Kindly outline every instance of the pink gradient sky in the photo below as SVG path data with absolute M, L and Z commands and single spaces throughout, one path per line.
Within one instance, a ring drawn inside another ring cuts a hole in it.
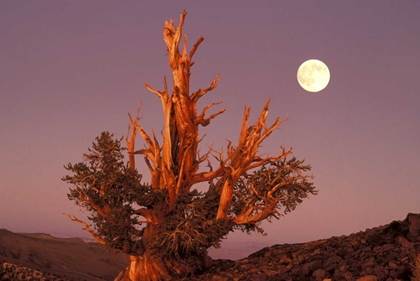
M 202 132 L 207 134 L 202 144 L 203 151 L 211 143 L 216 150 L 226 145 L 226 139 L 237 141 L 244 105 L 251 106 L 251 118 L 255 119 L 268 98 L 272 98 L 270 117 L 271 122 L 278 116 L 290 119 L 264 143 L 261 151 L 275 154 L 280 146 L 293 147 L 294 155 L 312 165 L 319 194 L 305 201 L 292 213 L 271 224 L 264 223 L 268 236 L 235 234 L 227 241 L 254 241 L 268 244 L 302 242 L 351 233 L 405 218 L 408 212 L 420 212 L 420 192 L 418 176 L 420 172 L 420 1 L 372 1 L 196 1 L 0 1 L 0 227 L 16 232 L 44 232 L 60 236 L 88 236 L 81 229 L 81 225 L 70 222 L 62 213 L 80 214 L 79 209 L 67 197 L 68 186 L 60 180 L 67 173 L 62 165 L 80 161 L 96 136 L 106 129 L 120 137 L 126 134 L 128 125 L 127 112 L 135 113 L 138 102 L 143 101 L 141 124 L 148 130 L 160 131 L 162 124 L 160 100 L 142 86 L 146 83 L 159 90 L 163 88 L 162 77 L 170 75 L 162 33 L 164 21 L 173 18 L 177 24 L 184 7 L 188 13 L 184 28 L 190 47 L 201 34 L 205 39 L 195 56 L 191 89 L 207 87 L 219 72 L 221 76 L 218 88 L 201 100 L 200 108 L 213 101 L 222 101 L 227 111 L 216 119 Z M 302 62 L 313 57 L 328 64 L 332 76 L 329 86 L 319 94 L 306 92 L 297 84 L 296 71 Z M 148 178 L 146 170 L 140 166 L 140 171 Z

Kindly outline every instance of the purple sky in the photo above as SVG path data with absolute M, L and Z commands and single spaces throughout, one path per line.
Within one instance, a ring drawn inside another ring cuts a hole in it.
M 128 123 L 127 112 L 135 113 L 138 103 L 143 102 L 141 123 L 149 132 L 153 127 L 158 133 L 162 126 L 160 100 L 142 86 L 147 83 L 158 90 L 163 89 L 162 80 L 170 75 L 162 33 L 164 21 L 173 18 L 178 25 L 180 12 L 185 8 L 188 13 L 184 28 L 191 47 L 200 35 L 206 37 L 195 56 L 191 89 L 207 87 L 218 73 L 222 76 L 218 87 L 199 102 L 199 110 L 209 102 L 224 101 L 215 111 L 223 107 L 228 110 L 212 122 L 201 134 L 208 133 L 201 145 L 204 152 L 211 143 L 216 150 L 224 147 L 228 138 L 235 143 L 239 133 L 244 105 L 251 106 L 251 116 L 254 121 L 267 99 L 271 97 L 270 123 L 278 116 L 290 119 L 264 143 L 260 151 L 274 154 L 280 151 L 278 146 L 293 147 L 295 156 L 312 165 L 319 194 L 305 201 L 292 213 L 271 224 L 264 223 L 268 236 L 236 234 L 229 239 L 257 241 L 269 244 L 302 242 L 355 232 L 404 218 L 408 212 L 420 212 L 420 192 L 418 176 L 420 172 L 420 1 L 415 1 L 253 1 L 161 1 L 142 3 L 137 1 L 0 1 L 0 227 L 17 232 L 44 232 L 60 236 L 86 236 L 80 225 L 69 221 L 62 213 L 70 213 L 82 216 L 78 209 L 67 197 L 68 185 L 60 180 L 67 172 L 62 165 L 80 161 L 96 136 L 106 129 L 120 137 L 126 134 Z M 323 60 L 329 67 L 332 76 L 328 87 L 320 93 L 307 93 L 297 84 L 296 73 L 300 63 L 313 58 Z M 144 166 L 138 169 L 149 179 Z

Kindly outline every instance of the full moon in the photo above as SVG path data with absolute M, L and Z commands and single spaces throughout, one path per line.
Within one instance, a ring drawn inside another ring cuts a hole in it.
M 330 73 L 328 68 L 325 63 L 319 60 L 312 59 L 306 61 L 300 65 L 297 74 L 297 80 L 301 87 L 307 91 L 312 92 L 318 92 L 324 89 L 328 85 L 330 78 Z

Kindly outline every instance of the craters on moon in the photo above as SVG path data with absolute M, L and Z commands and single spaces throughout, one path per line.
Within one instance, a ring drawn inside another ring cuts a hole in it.
M 330 72 L 326 64 L 319 60 L 314 59 L 310 59 L 301 64 L 298 70 L 297 75 L 297 79 L 300 86 L 307 91 L 312 92 L 318 92 L 324 89 L 328 84 L 330 80 Z

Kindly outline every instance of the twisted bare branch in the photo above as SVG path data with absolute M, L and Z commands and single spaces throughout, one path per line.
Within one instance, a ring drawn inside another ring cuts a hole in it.
M 83 231 L 84 230 L 88 231 L 97 242 L 103 245 L 107 244 L 106 243 L 100 236 L 96 235 L 95 231 L 89 227 L 89 225 L 85 222 L 78 219 L 73 215 L 67 214 L 63 214 L 66 215 L 71 220 L 73 221 L 81 224 L 84 225 Z

